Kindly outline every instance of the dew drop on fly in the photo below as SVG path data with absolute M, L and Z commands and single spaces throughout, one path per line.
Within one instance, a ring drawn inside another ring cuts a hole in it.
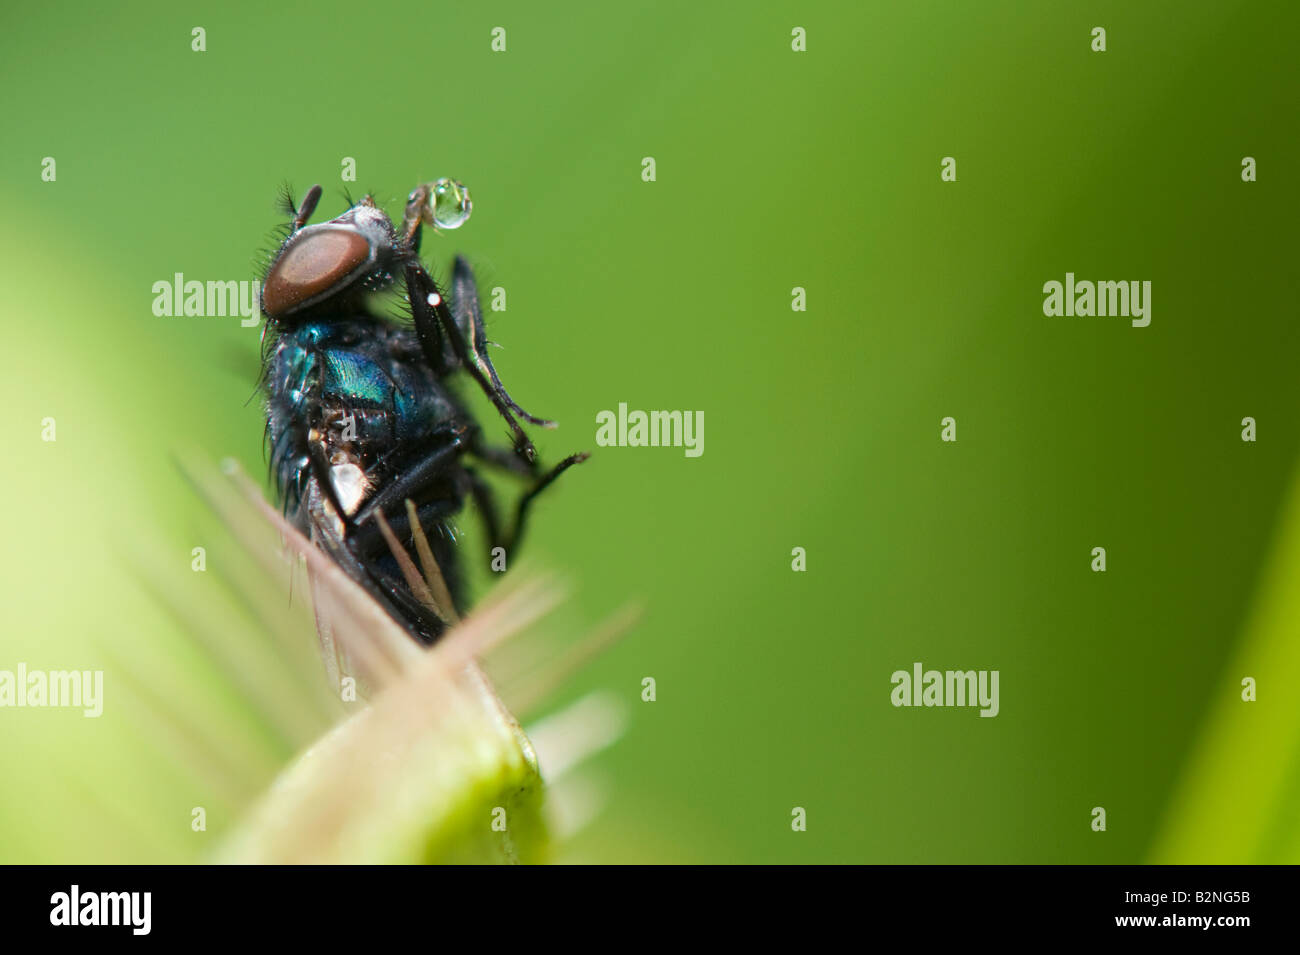
M 444 229 L 457 229 L 469 220 L 472 210 L 472 202 L 469 191 L 461 182 L 447 178 L 441 178 L 430 186 L 429 211 L 432 224 Z

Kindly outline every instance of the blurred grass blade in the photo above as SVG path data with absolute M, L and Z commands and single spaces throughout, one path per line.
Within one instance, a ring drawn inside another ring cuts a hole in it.
M 1300 480 L 1293 479 L 1274 547 L 1261 577 L 1261 585 L 1237 649 L 1214 688 L 1214 700 L 1166 816 L 1166 824 L 1153 845 L 1150 861 L 1163 864 L 1300 863 L 1300 693 L 1300 576 Z M 1242 700 L 1242 680 L 1248 677 L 1256 680 L 1256 702 Z

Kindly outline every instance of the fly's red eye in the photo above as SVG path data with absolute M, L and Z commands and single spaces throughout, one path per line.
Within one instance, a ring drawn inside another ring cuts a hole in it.
M 305 302 L 324 295 L 339 286 L 362 267 L 370 257 L 370 245 L 364 236 L 352 230 L 339 228 L 323 228 L 303 234 L 289 245 L 272 266 L 263 287 L 263 310 L 270 317 L 282 315 Z

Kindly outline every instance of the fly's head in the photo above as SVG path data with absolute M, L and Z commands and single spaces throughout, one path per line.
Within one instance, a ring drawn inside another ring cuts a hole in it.
M 271 263 L 262 287 L 262 312 L 269 320 L 280 324 L 291 323 L 321 310 L 387 287 L 393 280 L 394 271 L 413 254 L 383 211 L 366 202 L 352 207 L 338 217 L 323 223 L 298 227 L 285 240 Z
M 321 195 L 320 186 L 313 186 L 294 215 L 290 233 L 276 253 L 264 278 L 261 300 L 262 314 L 278 325 L 292 324 L 335 307 L 345 306 L 367 294 L 388 287 L 407 264 L 417 260 L 421 225 L 447 229 L 457 228 L 469 219 L 472 206 L 468 190 L 455 180 L 445 179 L 418 187 L 410 194 L 400 230 L 369 196 L 334 219 L 314 225 L 306 225 Z

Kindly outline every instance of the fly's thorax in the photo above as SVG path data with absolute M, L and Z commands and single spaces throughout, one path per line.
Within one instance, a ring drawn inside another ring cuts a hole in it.
M 365 313 L 348 313 L 321 318 L 279 331 L 269 343 L 265 384 L 268 400 L 268 433 L 272 472 L 286 509 L 306 504 L 307 484 L 312 477 L 308 454 L 318 452 L 332 466 L 339 466 L 340 500 L 350 495 L 359 502 L 373 492 L 373 485 L 389 479 L 374 472 L 378 463 L 386 459 L 396 468 L 394 453 L 405 447 L 418 448 L 425 437 L 450 420 L 468 420 L 468 415 L 442 379 L 425 362 L 414 330 Z

